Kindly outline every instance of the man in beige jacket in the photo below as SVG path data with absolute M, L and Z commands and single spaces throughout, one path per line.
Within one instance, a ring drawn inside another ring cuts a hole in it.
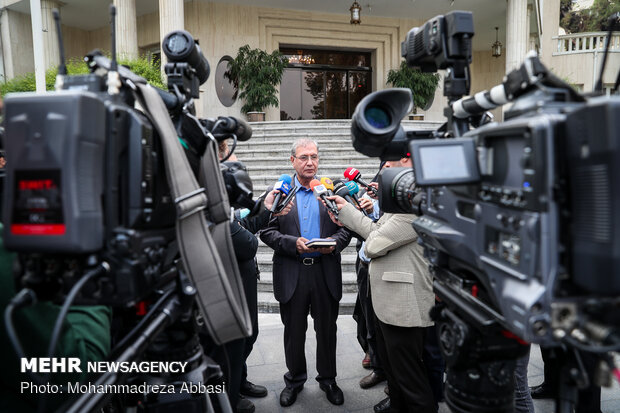
M 371 294 L 377 321 L 379 354 L 385 366 L 390 394 L 391 412 L 435 413 L 436 409 L 423 360 L 423 351 L 425 328 L 434 325 L 428 313 L 434 304 L 434 294 L 432 290 L 432 280 L 428 270 L 428 265 L 423 256 L 423 248 L 417 242 L 417 234 L 410 224 L 416 215 L 385 213 L 376 223 L 366 217 L 353 206 L 337 195 L 334 200 L 339 210 L 338 222 L 366 239 L 365 253 L 371 260 L 369 268 Z M 388 162 L 388 167 L 411 167 L 411 159 L 404 158 L 399 161 Z M 375 411 L 387 410 L 387 399 L 375 406 Z

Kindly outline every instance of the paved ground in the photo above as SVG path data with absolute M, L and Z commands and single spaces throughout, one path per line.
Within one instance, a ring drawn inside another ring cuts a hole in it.
M 269 393 L 266 398 L 252 400 L 255 404 L 257 413 L 268 412 L 292 413 L 309 412 L 373 412 L 372 406 L 385 397 L 382 384 L 367 390 L 362 390 L 358 384 L 359 380 L 369 372 L 361 367 L 363 353 L 356 339 L 356 325 L 351 316 L 340 316 L 338 320 L 338 340 L 337 351 L 338 373 L 337 381 L 344 393 L 345 403 L 341 406 L 335 406 L 330 404 L 314 379 L 316 375 L 315 359 L 316 343 L 311 319 L 310 318 L 306 344 L 306 357 L 308 365 L 308 380 L 303 390 L 298 396 L 297 402 L 292 407 L 282 408 L 279 404 L 279 394 L 283 387 L 282 377 L 286 370 L 283 348 L 283 328 L 278 314 L 259 314 L 260 331 L 256 345 L 248 361 L 249 379 L 255 383 L 267 386 Z M 610 389 L 602 389 L 602 409 L 604 413 L 620 412 L 620 389 L 617 383 Z M 530 385 L 539 384 L 543 379 L 542 361 L 539 350 L 536 346 L 532 351 L 529 372 Z M 555 413 L 554 402 L 545 400 L 541 401 L 535 400 L 536 413 Z M 447 406 L 443 402 L 439 408 L 440 413 L 449 413 Z

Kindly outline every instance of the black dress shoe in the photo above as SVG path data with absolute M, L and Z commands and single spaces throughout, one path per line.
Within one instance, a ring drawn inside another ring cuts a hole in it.
M 377 413 L 386 413 L 390 411 L 391 404 L 390 399 L 389 397 L 382 400 L 373 407 L 374 412 Z
M 235 408 L 235 413 L 254 413 L 255 409 L 255 407 L 253 403 L 247 399 L 242 396 L 241 396 Z
M 362 389 L 367 389 L 373 387 L 378 384 L 386 380 L 386 377 L 373 371 L 373 372 L 366 376 L 360 380 L 359 384 Z
M 536 386 L 530 387 L 530 391 L 532 399 L 552 399 L 556 396 L 555 395 L 551 388 L 546 387 L 544 382 L 541 384 Z
M 298 393 L 304 388 L 302 386 L 295 388 L 291 388 L 287 387 L 283 389 L 280 395 L 280 402 L 281 406 L 286 407 L 290 406 L 295 403 Z
M 341 390 L 336 383 L 326 384 L 320 383 L 320 389 L 326 393 L 327 398 L 332 404 L 337 405 L 342 405 L 344 402 L 344 398 L 343 394 Z
M 246 380 L 245 382 L 241 384 L 240 390 L 240 394 L 250 397 L 258 397 L 256 398 L 266 397 L 268 394 L 267 388 L 264 386 L 254 384 Z

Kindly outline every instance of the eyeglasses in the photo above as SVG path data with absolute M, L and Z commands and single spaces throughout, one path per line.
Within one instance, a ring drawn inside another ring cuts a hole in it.
M 313 161 L 314 162 L 318 160 L 320 156 L 316 155 L 309 155 L 311 156 L 305 155 L 303 155 L 298 157 L 296 156 L 293 157 L 303 162 L 307 162 L 309 159 Z

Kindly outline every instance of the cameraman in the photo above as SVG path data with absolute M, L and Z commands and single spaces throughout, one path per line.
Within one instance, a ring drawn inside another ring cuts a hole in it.
M 426 327 L 434 325 L 428 313 L 434 304 L 435 298 L 422 247 L 417 243 L 417 234 L 411 226 L 414 215 L 385 213 L 377 222 L 373 222 L 340 196 L 329 197 L 334 200 L 339 211 L 338 222 L 366 239 L 365 253 L 370 259 L 369 271 L 372 300 L 376 316 L 379 353 L 386 372 L 390 394 L 391 412 L 437 413 L 437 410 L 423 360 L 423 350 Z M 388 167 L 412 167 L 411 159 L 402 157 L 401 161 L 388 161 Z M 382 410 L 387 411 L 387 399 L 375 406 L 375 411 Z

